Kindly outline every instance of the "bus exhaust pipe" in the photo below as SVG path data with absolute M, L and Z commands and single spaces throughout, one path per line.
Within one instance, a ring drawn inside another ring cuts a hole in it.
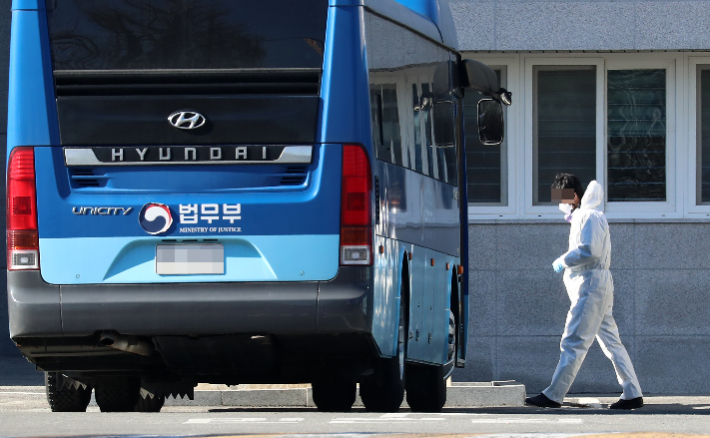
M 135 336 L 129 336 L 123 335 L 113 332 L 103 332 L 100 337 L 99 341 L 101 345 L 115 349 L 145 356 L 150 356 L 153 354 L 154 350 L 152 343 L 144 339 L 141 339 Z

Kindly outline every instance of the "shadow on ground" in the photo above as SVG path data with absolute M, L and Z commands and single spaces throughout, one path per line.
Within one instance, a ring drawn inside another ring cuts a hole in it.
M 10 357 L 6 356 L 0 357 L 0 386 L 44 386 L 44 374 L 35 370 L 35 364 L 30 363 L 23 357 L 18 354 Z

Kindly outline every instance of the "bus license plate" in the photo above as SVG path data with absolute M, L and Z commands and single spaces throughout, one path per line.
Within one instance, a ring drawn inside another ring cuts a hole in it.
M 224 274 L 224 248 L 222 244 L 167 244 L 165 245 L 157 245 L 156 252 L 156 273 L 160 275 L 193 275 Z

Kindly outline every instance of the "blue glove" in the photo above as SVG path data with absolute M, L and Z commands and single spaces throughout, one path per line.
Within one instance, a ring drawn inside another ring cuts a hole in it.
M 552 265 L 553 269 L 556 273 L 560 273 L 561 272 L 565 269 L 561 262 L 557 261 L 554 261 Z

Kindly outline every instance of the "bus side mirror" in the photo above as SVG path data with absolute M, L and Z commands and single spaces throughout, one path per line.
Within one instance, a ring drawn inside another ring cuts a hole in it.
M 479 137 L 482 144 L 493 146 L 502 144 L 504 136 L 504 120 L 502 104 L 498 101 L 488 98 L 480 100 L 477 107 L 477 114 Z
M 496 73 L 489 67 L 484 64 L 474 60 L 466 59 L 461 61 L 461 70 L 459 75 L 462 88 L 472 90 L 478 92 L 494 99 L 509 107 L 512 103 L 512 93 L 500 87 Z

